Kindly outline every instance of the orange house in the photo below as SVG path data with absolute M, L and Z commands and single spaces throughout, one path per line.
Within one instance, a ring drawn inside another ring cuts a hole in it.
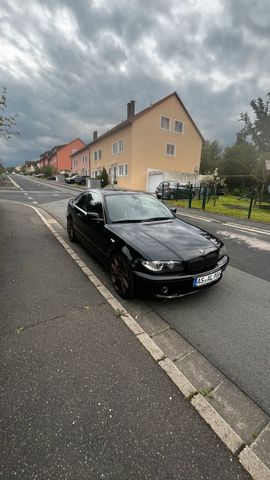
M 70 172 L 72 168 L 71 163 L 71 155 L 86 145 L 81 139 L 77 138 L 66 144 L 53 147 L 50 151 L 44 152 L 40 157 L 39 164 L 39 168 L 43 169 L 42 168 L 48 165 L 54 167 L 58 172 L 63 173 Z

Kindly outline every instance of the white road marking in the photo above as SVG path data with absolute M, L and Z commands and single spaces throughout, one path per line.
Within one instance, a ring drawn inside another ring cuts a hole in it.
M 184 213 L 180 212 L 182 213 L 177 212 L 179 215 L 188 217 L 189 218 L 194 218 L 200 220 L 202 220 L 206 222 L 212 222 L 213 220 L 208 218 L 202 217 L 195 215 L 191 215 Z
M 13 183 L 16 188 L 20 189 L 20 186 L 8 175 L 9 180 Z
M 28 196 L 27 198 L 30 200 L 33 200 L 33 198 Z
M 34 204 L 38 204 L 38 202 L 36 201 L 31 202 Z

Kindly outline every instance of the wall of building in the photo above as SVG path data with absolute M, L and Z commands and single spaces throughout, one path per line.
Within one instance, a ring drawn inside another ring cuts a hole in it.
M 72 173 L 75 174 L 91 176 L 90 159 L 90 151 L 88 147 L 87 149 L 83 150 L 83 151 L 76 154 L 72 155 Z
M 133 133 L 132 137 L 133 147 L 133 156 L 131 188 L 145 190 L 147 187 L 147 169 L 170 170 L 181 172 L 192 173 L 199 170 L 202 143 L 202 139 L 189 117 L 175 96 L 173 96 L 155 107 L 147 113 L 138 118 L 133 125 Z M 162 115 L 170 118 L 171 122 L 171 126 L 170 131 L 160 128 L 160 120 Z M 183 122 L 184 126 L 183 133 L 176 133 L 172 127 L 175 120 Z M 170 156 L 166 154 L 166 144 L 174 144 L 176 149 L 175 156 Z
M 132 172 L 131 168 L 132 156 L 132 128 L 130 125 L 125 127 L 121 130 L 97 142 L 90 146 L 90 153 L 91 175 L 93 178 L 97 172 L 101 173 L 103 167 L 105 167 L 108 174 L 111 176 L 110 181 L 113 181 L 113 169 L 117 169 L 117 185 L 124 188 L 129 186 L 131 182 L 131 176 Z M 123 151 L 113 155 L 113 144 L 120 142 L 123 141 Z M 95 151 L 97 151 L 101 149 L 101 159 L 95 160 Z M 123 175 L 119 174 L 120 170 L 123 170 Z M 127 175 L 126 172 L 125 165 L 127 165 Z M 123 166 L 123 169 L 120 167 Z
M 80 140 L 80 139 L 76 139 L 74 140 L 63 147 L 57 152 L 57 168 L 59 172 L 64 171 L 70 171 L 71 173 L 71 154 L 85 146 L 85 143 Z

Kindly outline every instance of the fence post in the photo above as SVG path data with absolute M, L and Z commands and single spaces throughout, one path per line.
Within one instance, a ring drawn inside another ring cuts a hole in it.
M 206 199 L 207 195 L 207 188 L 205 185 L 203 192 L 202 205 L 202 209 L 205 210 Z
M 163 204 L 164 189 L 164 181 L 162 184 L 162 195 L 161 200 Z
M 255 193 L 255 191 L 253 190 L 251 195 L 248 214 L 248 219 L 250 219 L 252 207 L 254 197 Z
M 191 183 L 190 187 L 189 196 L 189 208 L 191 208 L 192 200 L 192 192 L 193 186 Z

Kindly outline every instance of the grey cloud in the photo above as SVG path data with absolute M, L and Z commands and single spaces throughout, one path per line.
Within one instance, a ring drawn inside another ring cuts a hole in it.
M 268 31 L 269 8 L 265 0 L 261 0 L 255 4 L 249 1 L 220 0 L 223 9 L 215 21 L 210 22 L 198 3 L 186 1 L 182 6 L 175 0 L 168 0 L 165 9 L 163 0 L 154 1 L 136 0 L 132 2 L 112 0 L 97 8 L 94 2 L 63 0 L 26 1 L 22 4 L 17 0 L 5 0 L 0 8 L 3 18 L 0 39 L 4 39 L 21 52 L 15 65 L 22 75 L 16 75 L 14 68 L 7 69 L 0 61 L 0 74 L 8 91 L 9 112 L 19 112 L 18 123 L 21 136 L 1 145 L 1 159 L 8 163 L 32 159 L 55 144 L 64 143 L 78 136 L 88 142 L 92 131 L 97 128 L 101 133 L 126 117 L 126 102 L 135 98 L 137 111 L 177 90 L 205 138 L 217 139 L 226 145 L 234 142 L 236 132 L 239 128 L 238 119 L 241 111 L 247 111 L 250 100 L 266 93 L 260 90 L 259 81 L 269 75 Z M 64 35 L 60 27 L 55 25 L 55 15 L 60 15 L 61 9 L 65 9 L 73 16 L 75 28 L 73 36 Z M 51 21 L 46 17 L 47 9 L 50 13 Z M 27 55 L 31 56 L 31 63 L 27 62 Z

